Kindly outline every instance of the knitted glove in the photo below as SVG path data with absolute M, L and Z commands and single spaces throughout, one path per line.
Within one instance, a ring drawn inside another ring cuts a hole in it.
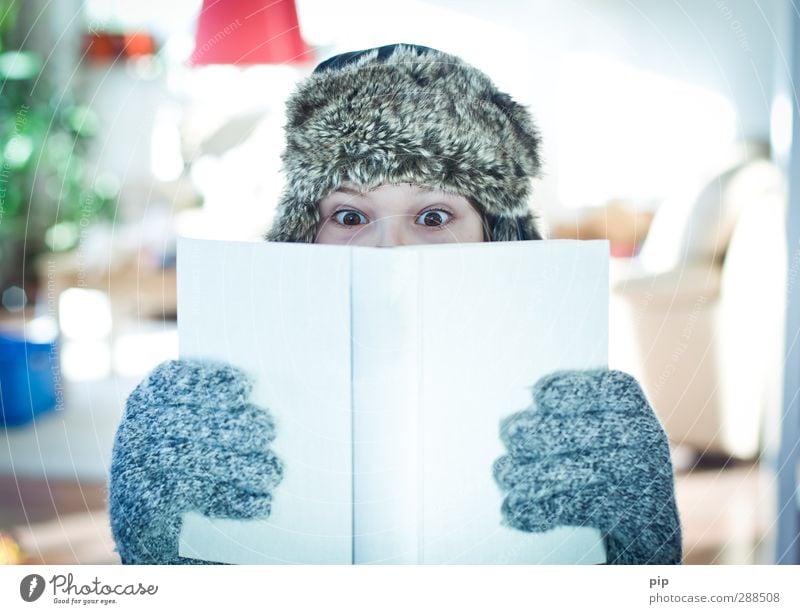
M 555 372 L 540 379 L 533 388 L 534 406 L 505 418 L 501 425 L 501 438 L 509 453 L 494 462 L 494 478 L 506 494 L 501 509 L 506 524 L 523 531 L 540 532 L 559 526 L 592 526 L 602 531 L 609 564 L 680 564 L 682 554 L 680 521 L 675 501 L 673 472 L 665 433 L 636 380 L 630 375 L 619 371 L 596 370 Z
M 162 362 L 130 395 L 114 442 L 109 485 L 109 505 L 112 533 L 124 564 L 200 564 L 200 561 L 177 556 L 182 512 L 194 510 L 210 517 L 248 518 L 269 516 L 271 509 L 271 492 L 282 480 L 283 464 L 268 447 L 275 437 L 273 417 L 265 410 L 246 401 L 253 386 L 244 373 L 227 364 L 195 360 Z

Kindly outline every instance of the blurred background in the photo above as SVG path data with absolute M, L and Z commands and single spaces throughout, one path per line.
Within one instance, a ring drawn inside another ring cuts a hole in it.
M 800 108 L 793 82 L 800 77 L 800 13 L 794 0 L 537 0 L 369 2 L 365 0 L 0 0 L 0 435 L 0 562 L 117 563 L 106 516 L 106 479 L 114 434 L 128 393 L 160 360 L 177 357 L 175 313 L 175 235 L 255 240 L 268 228 L 282 183 L 280 168 L 284 101 L 295 83 L 331 54 L 397 42 L 413 42 L 455 53 L 489 74 L 498 86 L 532 109 L 544 140 L 545 176 L 535 185 L 534 200 L 553 238 L 608 239 L 612 248 L 610 364 L 638 377 L 669 435 L 673 448 L 686 563 L 800 563 L 800 451 L 800 350 L 797 339 L 800 328 Z

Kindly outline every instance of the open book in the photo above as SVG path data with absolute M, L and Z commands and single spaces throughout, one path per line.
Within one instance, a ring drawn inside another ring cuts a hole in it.
M 599 531 L 589 527 L 561 527 L 543 534 L 525 533 L 502 524 L 502 493 L 492 477 L 492 463 L 505 452 L 499 436 L 501 419 L 532 404 L 531 386 L 543 375 L 562 368 L 598 368 L 607 366 L 608 250 L 607 242 L 541 241 L 404 246 L 387 249 L 325 245 L 215 241 L 180 238 L 178 246 L 178 318 L 180 357 L 221 359 L 242 368 L 256 379 L 252 399 L 275 415 L 277 435 L 272 447 L 285 464 L 285 478 L 275 491 L 270 518 L 256 520 L 208 519 L 196 513 L 185 514 L 179 550 L 181 556 L 231 563 L 605 563 L 605 552 Z

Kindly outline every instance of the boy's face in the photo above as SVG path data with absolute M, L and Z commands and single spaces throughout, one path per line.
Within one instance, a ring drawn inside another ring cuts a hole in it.
M 319 243 L 382 247 L 434 243 L 482 242 L 484 237 L 482 217 L 466 198 L 415 184 L 384 184 L 369 192 L 363 193 L 353 184 L 346 182 L 319 202 L 320 222 L 315 242 Z

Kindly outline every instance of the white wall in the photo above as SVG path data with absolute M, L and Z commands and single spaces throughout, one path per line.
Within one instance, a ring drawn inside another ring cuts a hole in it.
M 343 0 L 333 3 L 322 0 L 297 0 L 305 37 L 336 52 L 395 42 L 416 42 L 456 53 L 489 73 L 498 85 L 532 108 L 543 135 L 546 177 L 537 189 L 535 205 L 545 210 L 551 219 L 570 216 L 564 205 L 564 189 L 559 190 L 559 159 L 566 155 L 559 147 L 559 116 L 564 104 L 563 72 L 565 63 L 576 54 L 585 54 L 647 73 L 654 74 L 715 94 L 729 101 L 736 117 L 733 129 L 736 137 L 768 139 L 774 72 L 773 28 L 783 0 L 580 0 L 539 0 L 528 2 L 509 0 L 429 0 L 425 2 L 371 3 L 364 0 Z M 588 90 L 581 95 L 590 114 L 596 91 Z M 580 104 L 573 100 L 571 105 L 580 112 Z M 659 181 L 667 181 L 665 172 Z
M 798 86 L 800 82 L 800 17 L 796 12 L 787 10 L 776 74 L 777 90 L 782 103 L 775 119 L 779 134 L 774 135 L 778 143 L 779 160 L 788 177 L 789 194 L 786 241 L 787 248 L 787 293 L 783 404 L 772 425 L 772 431 L 778 434 L 777 451 L 773 440 L 767 450 L 767 459 L 777 472 L 778 489 L 776 507 L 778 511 L 776 549 L 776 563 L 800 565 L 800 454 L 800 345 L 797 340 L 800 335 L 800 107 L 798 103 Z M 793 137 L 786 143 L 782 135 L 785 130 Z M 779 143 L 788 144 L 785 150 Z
M 684 154 L 662 158 L 664 133 L 700 158 L 711 155 L 694 141 L 692 129 L 684 127 L 685 135 L 669 126 L 649 142 L 641 143 L 642 130 L 631 129 L 612 156 L 603 156 L 604 144 L 634 125 L 631 117 L 611 118 L 603 131 L 591 131 L 606 117 L 597 105 L 599 93 L 607 107 L 630 96 L 613 90 L 598 92 L 596 83 L 582 92 L 578 81 L 565 90 L 563 81 L 571 59 L 580 53 L 648 75 L 659 75 L 687 87 L 698 88 L 729 101 L 735 115 L 734 132 L 740 137 L 767 139 L 776 66 L 772 36 L 784 0 L 538 0 L 526 2 L 515 0 L 407 0 L 403 2 L 377 2 L 366 0 L 296 0 L 304 35 L 311 43 L 322 47 L 322 55 L 394 42 L 417 42 L 455 53 L 488 72 L 499 86 L 524 103 L 529 104 L 544 137 L 545 176 L 536 189 L 534 203 L 553 221 L 573 216 L 567 205 L 589 204 L 592 194 L 610 194 L 600 180 L 576 171 L 576 154 L 603 159 L 598 174 L 619 173 L 620 196 L 637 195 L 641 188 L 626 182 L 626 172 L 657 191 L 686 168 L 665 168 Z M 101 168 L 119 173 L 135 184 L 150 173 L 147 146 L 158 96 L 168 94 L 163 81 L 144 79 L 123 69 L 104 80 L 90 70 L 73 74 L 74 54 L 60 51 L 50 59 L 55 73 L 64 82 L 82 77 L 80 94 L 90 99 L 103 121 Z M 81 19 L 75 19 L 78 0 L 53 4 L 34 32 L 38 47 L 52 49 L 54 41 L 75 41 Z M 200 0 L 182 0 L 174 5 L 148 4 L 157 15 L 136 18 L 152 29 L 176 31 Z M 564 128 L 567 103 L 569 115 L 589 124 L 570 136 Z M 659 120 L 652 109 L 637 120 L 654 128 Z M 633 159 L 654 160 L 634 173 L 627 171 Z M 115 143 L 128 142 L 130 149 L 111 151 Z M 139 191 L 134 200 L 144 206 L 147 195 Z M 268 168 L 275 167 L 279 148 L 278 144 Z M 104 5 L 98 0 L 90 0 L 90 6 Z M 613 186 L 619 179 L 615 176 L 608 178 Z M 37 0 L 30 5 L 38 7 L 45 1 Z

